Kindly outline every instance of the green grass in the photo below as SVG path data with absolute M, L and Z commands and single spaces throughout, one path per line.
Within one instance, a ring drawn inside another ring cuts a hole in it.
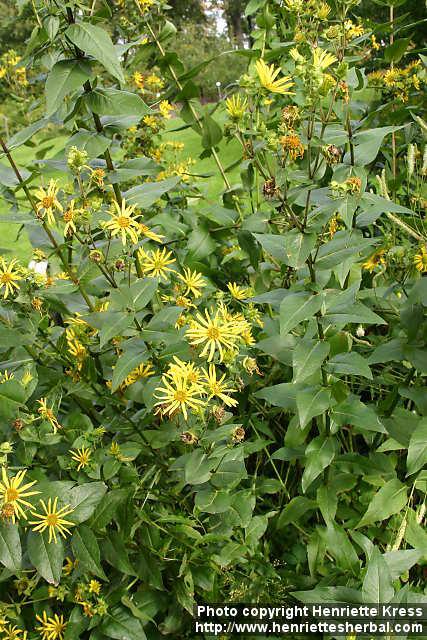
M 200 136 L 190 128 L 181 129 L 186 125 L 180 118 L 174 118 L 169 121 L 163 136 L 164 141 L 177 141 L 184 144 L 184 150 L 178 154 L 178 159 L 183 161 L 190 157 L 196 161 L 191 170 L 196 175 L 209 175 L 209 177 L 197 178 L 197 184 L 209 202 L 218 202 L 221 193 L 225 188 L 223 180 L 213 157 L 201 159 L 199 157 L 202 151 Z M 1 223 L 1 216 L 9 213 L 8 204 L 0 197 L 0 254 L 11 255 L 18 258 L 25 264 L 31 259 L 32 250 L 26 230 L 17 225 L 9 223 Z M 61 135 L 55 138 L 33 140 L 37 143 L 33 147 L 23 146 L 13 152 L 13 156 L 18 166 L 24 166 L 29 164 L 38 157 L 49 159 L 61 156 L 67 140 L 66 136 Z M 228 144 L 224 139 L 219 146 L 219 156 L 225 169 L 240 158 L 241 153 L 239 143 L 234 140 Z M 226 174 L 231 185 L 235 184 L 239 178 L 239 165 Z M 225 118 L 224 114 L 220 113 L 214 117 L 222 124 Z M 44 169 L 44 183 L 46 183 L 49 177 Z M 3 158 L 0 163 L 7 166 L 7 161 Z

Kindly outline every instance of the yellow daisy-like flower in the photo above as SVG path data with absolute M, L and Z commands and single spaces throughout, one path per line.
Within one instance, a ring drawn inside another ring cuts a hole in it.
M 172 380 L 180 378 L 188 383 L 193 384 L 198 384 L 201 379 L 201 370 L 192 362 L 185 362 L 181 360 L 176 356 L 173 357 L 174 362 L 169 364 L 169 371 L 164 375 Z
M 73 198 L 70 202 L 67 208 L 63 214 L 63 220 L 65 224 L 64 229 L 64 237 L 70 236 L 76 232 L 76 228 L 75 221 L 77 216 L 83 212 L 83 209 L 75 209 L 75 201 Z
M 58 510 L 57 506 L 58 502 L 58 497 L 55 497 L 53 501 L 49 497 L 47 504 L 42 500 L 39 500 L 43 510 L 43 513 L 31 512 L 32 516 L 38 519 L 28 523 L 33 526 L 33 530 L 42 533 L 48 528 L 49 534 L 49 538 L 48 542 L 51 543 L 52 539 L 57 544 L 57 532 L 65 539 L 67 534 L 72 535 L 68 527 L 76 526 L 74 525 L 76 524 L 64 518 L 75 510 L 68 505 L 67 505 Z
M 191 345 L 196 346 L 204 344 L 203 350 L 200 354 L 201 358 L 207 356 L 208 362 L 212 361 L 217 350 L 221 363 L 224 358 L 224 349 L 233 349 L 239 340 L 239 334 L 241 331 L 241 324 L 233 319 L 228 319 L 224 317 L 223 309 L 219 309 L 212 318 L 207 310 L 205 310 L 205 317 L 199 313 L 196 314 L 196 320 L 191 321 L 190 328 L 186 331 L 186 336 L 189 340 Z
M 242 301 L 250 297 L 250 294 L 247 288 L 244 288 L 237 285 L 237 283 L 233 282 L 234 283 L 230 282 L 226 285 L 233 298 L 237 300 Z
M 28 519 L 21 505 L 32 508 L 32 506 L 28 501 L 24 499 L 41 493 L 38 491 L 29 491 L 30 488 L 36 484 L 36 480 L 22 485 L 27 470 L 21 470 L 14 477 L 8 478 L 5 467 L 2 467 L 2 480 L 0 483 L 0 498 L 3 502 L 3 506 L 8 505 L 7 511 L 13 523 L 21 518 Z
M 261 85 L 266 89 L 273 93 L 277 93 L 283 95 L 292 93 L 288 89 L 294 85 L 289 76 L 286 76 L 276 80 L 281 71 L 280 68 L 275 69 L 274 65 L 267 65 L 263 59 L 259 59 L 256 63 L 256 69 Z
M 94 594 L 99 595 L 101 588 L 101 583 L 98 581 L 94 579 L 93 579 L 89 581 L 88 587 L 89 593 L 93 593 Z
M 90 460 L 92 453 L 90 449 L 82 447 L 81 449 L 73 450 L 70 451 L 72 460 L 78 463 L 77 472 L 86 467 L 90 464 Z
M 138 227 L 141 234 L 156 242 L 161 242 L 164 237 L 164 236 L 157 234 L 144 224 L 143 223 L 139 223 Z
M 208 285 L 205 280 L 201 274 L 196 271 L 191 271 L 191 269 L 184 267 L 183 274 L 177 274 L 177 277 L 186 285 L 186 289 L 183 296 L 187 296 L 190 292 L 196 298 L 201 297 L 202 293 L 202 289 Z
M 313 65 L 316 69 L 320 69 L 322 71 L 326 70 L 332 64 L 337 61 L 336 56 L 318 47 L 313 49 Z
M 2 629 L 1 628 L 2 636 L 1 636 L 2 640 L 27 640 L 28 636 L 28 632 L 19 628 L 15 625 L 10 624 Z
M 57 210 L 62 213 L 63 212 L 63 208 L 57 197 L 59 191 L 56 180 L 50 179 L 47 190 L 40 188 L 35 192 L 35 196 L 37 199 L 36 208 L 38 216 L 42 218 L 46 216 L 49 224 L 53 226 L 55 223 L 54 211 Z
M 116 213 L 110 213 L 111 217 L 111 220 L 103 223 L 103 227 L 111 232 L 112 236 L 120 235 L 123 246 L 125 246 L 128 240 L 135 244 L 138 242 L 138 238 L 139 224 L 133 216 L 136 206 L 137 205 L 126 206 L 126 202 L 123 198 L 121 206 L 115 201 L 114 202 Z
M 66 557 L 64 566 L 63 567 L 62 571 L 65 576 L 69 576 L 77 565 L 77 560 L 73 561 L 70 557 Z
M 174 107 L 166 100 L 164 100 L 160 102 L 159 107 L 159 111 L 162 116 L 166 119 L 168 119 L 172 116 L 170 112 L 174 110 Z
M 151 73 L 146 79 L 146 84 L 153 90 L 158 90 L 162 88 L 163 88 L 164 84 L 163 80 L 156 75 L 157 74 Z
M 425 246 L 421 247 L 419 253 L 417 253 L 414 257 L 413 262 L 417 270 L 421 273 L 427 272 L 427 250 Z
M 385 250 L 381 249 L 372 255 L 362 264 L 362 268 L 369 271 L 371 274 L 375 269 L 375 268 L 381 265 L 385 265 L 386 261 L 384 257 Z
M 13 259 L 8 263 L 0 255 L 0 292 L 4 289 L 3 298 L 6 299 L 9 295 L 13 295 L 20 288 L 18 283 L 22 278 L 15 266 L 17 264 L 17 260 Z
M 47 404 L 47 398 L 45 397 L 37 401 L 40 406 L 37 412 L 40 414 L 41 418 L 46 420 L 50 423 L 53 428 L 55 435 L 58 429 L 62 428 L 53 412 L 52 408 L 49 408 Z
M 125 386 L 130 386 L 139 380 L 153 376 L 155 372 L 151 363 L 146 363 L 140 365 L 136 368 L 126 377 L 125 381 Z
M 190 383 L 184 378 L 177 374 L 171 375 L 172 380 L 170 383 L 166 375 L 162 376 L 162 382 L 163 386 L 154 390 L 160 394 L 155 396 L 159 400 L 155 406 L 161 406 L 161 412 L 170 416 L 181 410 L 185 420 L 188 420 L 188 409 L 196 409 L 205 403 L 201 398 L 202 388 L 197 384 Z
M 145 82 L 144 81 L 144 77 L 142 73 L 137 71 L 133 74 L 132 78 L 134 83 L 138 88 L 142 90 L 144 87 Z
M 69 356 L 76 361 L 78 370 L 81 369 L 86 358 L 87 358 L 88 352 L 85 346 L 78 339 L 75 333 L 72 328 L 66 328 L 66 334 L 67 344 Z
M 226 394 L 234 393 L 237 391 L 228 387 L 224 382 L 227 374 L 223 374 L 218 380 L 217 373 L 214 363 L 209 365 L 209 370 L 203 369 L 203 374 L 205 385 L 209 395 L 208 400 L 217 397 L 221 399 L 227 407 L 237 406 L 238 402 Z
M 168 252 L 165 247 L 162 250 L 158 249 L 154 251 L 145 252 L 143 249 L 139 249 L 138 256 L 141 264 L 141 268 L 144 274 L 154 277 L 159 277 L 166 280 L 168 278 L 167 273 L 174 270 L 168 267 L 176 261 L 172 256 L 172 252 Z
M 2 372 L 0 372 L 0 384 L 14 379 L 14 373 L 9 373 L 7 369 Z
M 40 625 L 36 629 L 42 637 L 42 640 L 64 640 L 64 633 L 67 626 L 67 622 L 64 622 L 64 616 L 55 614 L 53 617 L 48 617 L 46 611 L 43 611 L 43 616 L 37 615 L 36 618 Z
M 248 103 L 246 98 L 242 99 L 241 94 L 235 94 L 226 100 L 226 109 L 229 116 L 234 120 L 240 120 L 245 113 Z

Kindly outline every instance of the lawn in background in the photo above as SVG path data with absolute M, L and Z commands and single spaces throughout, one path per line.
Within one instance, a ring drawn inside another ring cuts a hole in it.
M 181 129 L 186 125 L 180 118 L 172 118 L 168 123 L 163 136 L 164 141 L 178 141 L 184 143 L 184 149 L 178 155 L 178 160 L 185 160 L 190 156 L 196 161 L 191 170 L 194 174 L 211 174 L 213 176 L 199 179 L 199 185 L 208 200 L 217 201 L 220 194 L 224 189 L 224 184 L 215 162 L 212 157 L 202 159 L 198 157 L 201 149 L 200 136 L 190 128 Z M 7 257 L 16 257 L 25 264 L 31 259 L 32 249 L 25 229 L 21 229 L 19 225 L 1 222 L 2 215 L 9 214 L 7 203 L 0 199 L 0 255 L 3 254 Z M 53 145 L 51 140 L 44 142 L 39 142 L 34 146 L 23 146 L 13 152 L 13 156 L 19 167 L 30 162 L 37 156 L 49 159 L 55 158 L 59 159 L 63 156 L 64 148 L 68 138 L 60 134 Z M 228 144 L 223 140 L 219 146 L 219 155 L 225 168 L 241 157 L 239 143 L 234 140 Z M 232 169 L 227 175 L 231 184 L 239 182 L 239 166 Z M 221 114 L 215 118 L 222 123 L 225 116 Z M 7 165 L 6 161 L 2 158 L 1 163 Z M 43 149 L 47 151 L 42 154 Z

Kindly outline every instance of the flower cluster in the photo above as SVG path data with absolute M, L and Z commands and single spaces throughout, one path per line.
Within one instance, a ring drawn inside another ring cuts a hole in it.
M 388 95 L 405 103 L 408 101 L 411 91 L 421 91 L 426 82 L 426 74 L 419 59 L 410 63 L 405 67 L 400 68 L 396 66 L 385 69 L 375 71 L 369 74 L 368 79 L 371 86 L 378 88 L 386 95 Z

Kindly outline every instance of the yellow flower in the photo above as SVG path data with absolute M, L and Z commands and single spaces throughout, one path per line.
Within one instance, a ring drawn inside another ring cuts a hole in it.
M 155 116 L 150 115 L 146 115 L 143 119 L 143 123 L 148 127 L 152 129 L 156 129 L 159 127 L 159 123 Z
M 385 250 L 379 250 L 369 257 L 367 261 L 365 261 L 362 265 L 363 268 L 371 273 L 375 270 L 376 266 L 385 265 L 386 263 L 384 256 Z
M 274 93 L 283 94 L 283 95 L 292 93 L 287 90 L 294 85 L 289 76 L 283 77 L 279 79 L 276 79 L 280 72 L 280 68 L 275 69 L 274 64 L 268 66 L 262 58 L 256 61 L 256 68 L 261 85 L 268 90 Z
M 346 31 L 349 38 L 352 39 L 360 36 L 364 34 L 364 29 L 362 25 L 356 25 L 351 21 L 353 20 L 346 20 L 344 24 L 344 27 Z
M 2 467 L 2 482 L 0 482 L 0 497 L 4 505 L 8 505 L 8 511 L 13 523 L 21 518 L 28 519 L 21 505 L 28 507 L 32 507 L 32 505 L 24 499 L 37 494 L 41 492 L 37 491 L 28 491 L 32 486 L 36 484 L 36 480 L 21 486 L 27 470 L 21 470 L 13 477 L 9 479 L 7 475 L 5 467 Z
M 83 209 L 75 209 L 75 200 L 73 199 L 69 204 L 67 208 L 63 214 L 63 221 L 65 222 L 64 233 L 64 237 L 70 236 L 76 232 L 75 220 L 77 216 L 83 212 Z
M 40 622 L 40 626 L 35 629 L 40 633 L 42 640 L 64 640 L 64 634 L 67 624 L 64 620 L 63 615 L 59 616 L 55 613 L 53 617 L 48 617 L 46 611 L 43 611 L 43 617 L 36 615 L 37 622 Z
M 195 298 L 201 297 L 202 293 L 201 289 L 207 286 L 207 285 L 202 275 L 196 271 L 191 271 L 191 269 L 184 267 L 183 274 L 177 274 L 177 277 L 185 284 L 186 288 L 184 295 L 185 296 L 192 293 Z
M 240 301 L 247 299 L 250 295 L 250 294 L 247 288 L 243 288 L 237 285 L 237 283 L 233 282 L 234 283 L 228 282 L 227 286 L 233 298 Z
M 2 631 L 2 637 L 1 635 L 2 640 L 27 640 L 28 636 L 28 632 L 19 628 L 15 625 L 9 624 L 7 627 L 3 627 Z
M 287 152 L 292 160 L 296 160 L 297 156 L 303 158 L 304 154 L 304 147 L 298 135 L 294 134 L 290 134 L 280 137 L 280 143 L 283 148 L 283 150 Z
M 372 48 L 376 51 L 378 51 L 380 48 L 380 44 L 378 43 L 374 34 L 372 34 L 371 38 Z
M 56 180 L 50 179 L 48 187 L 46 191 L 44 188 L 40 188 L 34 193 L 37 199 L 36 208 L 38 216 L 42 218 L 46 216 L 49 224 L 51 225 L 55 225 L 54 210 L 57 210 L 63 213 L 63 208 L 57 197 L 59 189 L 58 189 Z
M 232 119 L 237 120 L 241 119 L 245 113 L 248 104 L 246 98 L 242 99 L 241 94 L 235 94 L 226 100 L 226 109 L 228 114 Z
M 28 523 L 33 526 L 33 530 L 42 533 L 47 529 L 49 530 L 49 544 L 53 539 L 56 544 L 57 542 L 57 532 L 65 539 L 67 534 L 72 535 L 68 528 L 76 525 L 72 522 L 64 518 L 75 510 L 68 505 L 67 505 L 58 510 L 57 507 L 58 497 L 55 497 L 53 501 L 49 497 L 47 504 L 42 500 L 39 500 L 44 513 L 39 514 L 35 512 L 31 512 L 31 515 L 39 520 L 31 521 Z
M 200 397 L 202 392 L 202 388 L 198 384 L 190 383 L 179 372 L 169 374 L 173 382 L 169 382 L 166 375 L 162 375 L 162 382 L 163 386 L 155 389 L 160 395 L 154 395 L 159 400 L 155 406 L 161 406 L 161 412 L 170 416 L 174 414 L 178 411 L 181 411 L 186 421 L 188 418 L 188 413 L 187 409 L 196 409 L 205 403 Z
M 3 257 L 0 256 L 0 291 L 4 288 L 3 298 L 6 299 L 10 295 L 12 295 L 21 287 L 16 283 L 23 279 L 22 278 L 15 266 L 17 264 L 17 260 L 13 259 L 7 264 Z
M 128 238 L 135 244 L 138 242 L 138 236 L 139 224 L 132 215 L 136 209 L 136 205 L 126 206 L 126 202 L 123 198 L 121 206 L 115 201 L 114 202 L 116 213 L 110 213 L 111 217 L 111 220 L 103 223 L 103 227 L 111 232 L 112 237 L 120 234 L 123 246 L 125 246 Z
M 69 576 L 77 565 L 77 560 L 73 561 L 70 557 L 66 557 L 66 561 L 63 567 L 62 571 L 65 576 Z
M 326 70 L 330 65 L 337 61 L 336 56 L 318 47 L 313 49 L 313 65 L 316 69 L 320 69 L 322 71 Z
M 171 258 L 173 252 L 168 252 L 165 248 L 147 252 L 147 253 L 141 248 L 138 252 L 138 256 L 141 264 L 141 268 L 144 274 L 154 277 L 158 277 L 167 280 L 167 273 L 173 271 L 173 270 L 169 268 L 169 265 L 175 262 L 175 258 Z
M 153 90 L 157 90 L 161 89 L 164 85 L 164 83 L 161 78 L 159 78 L 156 74 L 152 73 L 146 79 L 146 84 Z
M 154 4 L 154 0 L 136 0 L 142 14 L 146 13 L 153 5 Z
M 90 449 L 82 447 L 82 448 L 75 451 L 70 451 L 72 460 L 78 463 L 77 471 L 88 466 L 90 462 L 90 460 L 92 453 Z
M 157 234 L 144 224 L 143 223 L 139 223 L 138 228 L 140 233 L 148 238 L 157 242 L 161 242 L 164 237 L 164 236 Z
M 126 378 L 124 382 L 125 382 L 125 386 L 130 386 L 139 380 L 149 377 L 154 375 L 155 372 L 151 363 L 146 363 L 140 365 L 133 370 Z
M 331 10 L 331 7 L 325 2 L 321 2 L 318 8 L 317 9 L 317 17 L 321 20 L 326 20 Z
M 174 110 L 174 107 L 166 100 L 164 100 L 160 102 L 159 107 L 159 111 L 162 116 L 166 119 L 168 119 L 171 117 L 170 112 Z
M 88 586 L 89 593 L 93 593 L 94 594 L 99 595 L 101 588 L 101 583 L 98 581 L 94 579 L 91 579 Z
M 78 339 L 73 329 L 68 327 L 66 330 L 66 335 L 68 351 L 69 354 L 72 359 L 76 360 L 77 366 L 79 370 L 81 369 L 86 358 L 87 358 L 88 352 L 86 348 Z
M 241 324 L 232 319 L 224 318 L 223 309 L 219 309 L 212 318 L 206 309 L 204 318 L 200 313 L 196 313 L 196 320 L 192 321 L 190 327 L 186 333 L 186 337 L 190 340 L 190 344 L 195 346 L 204 344 L 200 357 L 207 357 L 208 362 L 212 361 L 217 350 L 221 361 L 223 361 L 224 355 L 224 349 L 233 349 L 237 344 L 241 330 Z
M 14 379 L 14 373 L 9 373 L 7 369 L 2 372 L 0 372 L 0 384 L 2 384 L 6 382 Z
M 236 390 L 227 387 L 227 386 L 224 382 L 227 374 L 223 374 L 218 380 L 216 369 L 214 364 L 209 364 L 209 370 L 203 369 L 203 374 L 206 387 L 209 395 L 208 400 L 212 399 L 214 397 L 220 398 L 226 406 L 231 407 L 235 406 L 239 403 L 227 394 L 236 392 Z
M 106 174 L 104 169 L 100 168 L 93 169 L 91 168 L 91 174 L 90 178 L 91 182 L 94 182 L 100 189 L 104 189 L 104 179 Z
M 142 73 L 137 71 L 133 74 L 133 76 L 132 77 L 135 85 L 140 89 L 143 89 L 144 87 L 144 77 Z
M 417 270 L 421 273 L 427 272 L 427 248 L 423 246 L 420 249 L 419 253 L 417 253 L 414 257 L 413 261 L 415 266 Z
M 7 71 L 5 67 L 4 66 L 0 66 L 0 79 L 4 78 L 6 75 Z
M 40 414 L 41 418 L 46 420 L 50 423 L 53 428 L 55 435 L 58 429 L 62 428 L 54 414 L 52 408 L 47 407 L 47 398 L 45 397 L 37 401 L 40 406 L 37 412 Z
M 185 362 L 181 360 L 176 356 L 173 357 L 174 362 L 171 363 L 170 362 L 168 372 L 164 375 L 172 380 L 172 381 L 180 378 L 188 383 L 193 384 L 199 384 L 201 377 L 201 370 L 192 362 Z

